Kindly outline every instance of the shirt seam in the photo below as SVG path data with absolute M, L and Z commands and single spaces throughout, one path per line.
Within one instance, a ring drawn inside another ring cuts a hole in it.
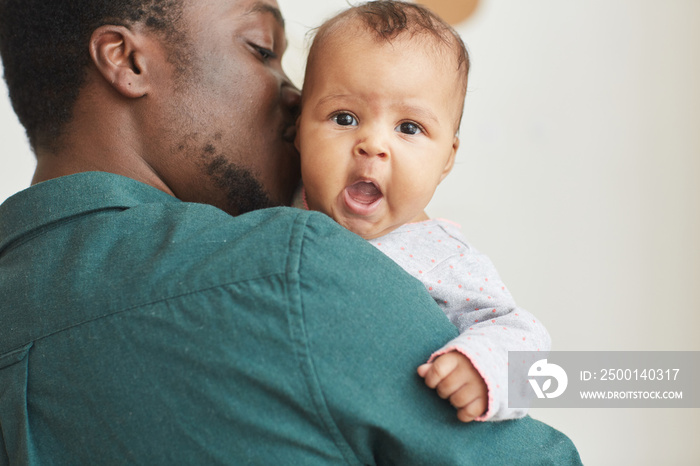
M 9 350 L 0 354 L 0 358 L 15 351 L 16 351 L 33 342 L 38 342 L 71 329 L 120 314 L 137 310 L 158 304 L 192 295 L 206 292 L 212 290 L 246 282 L 264 279 L 277 276 L 284 276 L 285 272 L 274 272 L 254 277 L 250 277 L 243 279 L 229 281 L 181 293 L 163 297 L 154 300 L 141 303 L 121 309 L 116 310 L 90 318 L 69 324 L 61 327 L 55 330 L 30 339 Z
M 114 206 L 81 212 L 67 217 L 64 217 L 41 225 L 13 237 L 7 238 L 0 242 L 0 257 L 30 241 L 45 235 L 49 233 L 57 228 L 69 225 L 79 220 L 85 216 L 104 211 L 115 210 L 123 211 L 129 209 L 129 207 L 118 206 Z
M 290 299 L 290 334 L 295 345 L 300 372 L 302 374 L 315 410 L 341 455 L 350 464 L 362 464 L 345 438 L 330 412 L 309 347 L 308 331 L 306 325 L 305 312 L 301 290 L 300 268 L 302 251 L 306 237 L 305 233 L 310 215 L 300 216 L 295 221 L 293 233 L 290 240 L 288 269 L 290 288 L 290 298 L 294 290 L 294 299 Z M 295 329 L 297 323 L 299 329 Z

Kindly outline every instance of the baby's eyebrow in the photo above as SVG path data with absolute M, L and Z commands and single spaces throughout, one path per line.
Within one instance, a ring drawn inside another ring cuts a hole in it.
M 351 96 L 353 95 L 343 94 L 332 94 L 325 96 L 318 101 L 317 105 L 322 105 L 337 100 L 341 100 L 349 98 L 353 97 Z
M 437 116 L 429 109 L 424 107 L 418 106 L 403 103 L 399 103 L 395 106 L 400 112 L 412 115 L 416 115 L 420 121 L 435 124 L 439 123 Z

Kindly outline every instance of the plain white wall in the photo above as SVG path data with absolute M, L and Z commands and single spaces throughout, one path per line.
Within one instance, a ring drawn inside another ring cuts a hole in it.
M 555 350 L 699 350 L 700 237 L 700 86 L 700 2 L 693 0 L 594 0 L 582 1 L 540 0 L 482 0 L 476 14 L 457 28 L 469 46 L 473 64 L 461 134 L 462 142 L 454 172 L 443 182 L 428 210 L 431 215 L 459 221 L 471 242 L 491 256 L 520 305 L 537 314 L 550 330 Z M 699 410 L 539 409 L 531 415 L 557 427 L 574 439 L 586 464 L 699 464 Z M 0 105 L 0 201 L 29 184 L 34 163 L 22 130 L 10 108 L 3 83 Z M 346 5 L 345 0 L 278 0 L 287 19 L 290 48 L 284 64 L 296 84 L 302 84 L 306 31 Z
M 7 95 L 7 89 L 4 79 L 0 81 L 0 203 L 16 192 L 29 186 L 35 166 L 35 159 L 28 145 L 24 130 L 17 119 L 13 111 Z

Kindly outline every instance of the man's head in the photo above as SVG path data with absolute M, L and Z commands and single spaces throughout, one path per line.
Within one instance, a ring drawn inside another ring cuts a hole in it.
M 37 181 L 78 171 L 99 170 L 122 174 L 153 185 L 183 200 L 212 204 L 234 214 L 269 206 L 287 204 L 298 181 L 298 161 L 293 141 L 299 94 L 281 69 L 281 59 L 286 47 L 284 24 L 275 0 L 0 0 L 0 47 L 11 99 L 38 156 Z
M 32 146 L 50 147 L 55 145 L 60 134 L 71 117 L 73 106 L 84 81 L 90 58 L 88 46 L 93 31 L 104 24 L 112 24 L 128 26 L 141 23 L 154 31 L 162 32 L 164 39 L 175 40 L 177 36 L 177 19 L 181 16 L 182 0 L 90 0 L 56 1 L 34 0 L 0 0 L 0 51 L 4 67 L 4 75 L 15 111 L 25 128 Z
M 302 172 L 309 208 L 326 213 L 343 226 L 367 239 L 379 237 L 407 223 L 424 219 L 424 211 L 437 186 L 451 170 L 459 143 L 457 135 L 467 83 L 468 57 L 462 41 L 453 30 L 436 16 L 418 5 L 391 1 L 375 1 L 352 8 L 327 22 L 318 31 L 308 59 L 296 144 L 301 154 Z

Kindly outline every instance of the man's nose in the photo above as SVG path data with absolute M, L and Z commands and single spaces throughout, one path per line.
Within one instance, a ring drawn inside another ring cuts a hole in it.
M 294 117 L 297 117 L 300 111 L 301 99 L 301 92 L 290 82 L 288 82 L 283 85 L 281 93 L 282 103 L 284 107 L 290 109 L 290 110 Z

